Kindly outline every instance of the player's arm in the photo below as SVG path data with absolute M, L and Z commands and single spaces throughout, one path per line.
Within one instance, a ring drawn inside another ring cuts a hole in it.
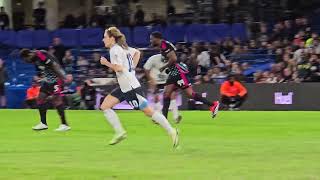
M 54 61 L 52 61 L 51 66 L 54 71 L 59 78 L 65 80 L 66 80 L 66 74 L 64 70 L 63 70 L 59 64 Z
M 165 69 L 174 65 L 177 61 L 177 57 L 175 52 L 173 51 L 171 51 L 167 54 L 168 62 L 165 66 L 164 65 L 161 69 L 160 67 L 160 72 L 164 71 Z
M 100 62 L 101 64 L 106 66 L 112 69 L 113 71 L 118 72 L 122 72 L 124 70 L 123 66 L 122 66 L 118 64 L 113 64 L 108 61 L 105 57 L 101 57 Z
M 134 67 L 137 67 L 138 64 L 141 56 L 141 52 L 137 49 L 136 48 L 133 56 L 133 61 Z

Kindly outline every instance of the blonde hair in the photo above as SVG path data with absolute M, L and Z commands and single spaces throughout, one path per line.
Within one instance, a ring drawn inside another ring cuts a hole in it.
M 111 27 L 106 30 L 108 31 L 106 31 L 109 37 L 114 37 L 117 44 L 123 48 L 126 49 L 128 49 L 128 44 L 127 44 L 125 35 L 122 33 L 121 32 L 118 28 L 114 27 Z

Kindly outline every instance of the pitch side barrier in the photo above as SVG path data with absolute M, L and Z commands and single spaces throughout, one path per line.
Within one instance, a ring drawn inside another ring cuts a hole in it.
M 295 83 L 261 84 L 248 83 L 244 84 L 248 91 L 248 96 L 246 102 L 242 105 L 241 110 L 254 110 L 258 111 L 263 110 L 296 111 L 313 111 L 320 110 L 320 83 Z M 195 91 L 199 92 L 203 92 L 203 96 L 207 96 L 209 100 L 220 99 L 220 85 L 206 84 L 199 85 L 194 86 Z M 183 109 L 188 109 L 188 101 L 189 101 L 186 97 L 182 97 L 182 105 L 178 108 Z M 204 106 L 198 105 L 200 109 L 208 109 Z

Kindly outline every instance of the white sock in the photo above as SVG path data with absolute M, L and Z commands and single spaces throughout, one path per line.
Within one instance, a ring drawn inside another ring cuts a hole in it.
M 173 114 L 173 118 L 176 119 L 177 119 L 179 115 L 178 108 L 176 102 L 176 100 L 171 100 L 170 102 L 170 106 Z
M 160 102 L 160 101 L 156 103 L 155 102 L 154 110 L 158 112 L 161 112 L 162 108 L 162 106 Z
M 160 113 L 156 111 L 155 111 L 153 115 L 152 114 L 152 119 L 162 126 L 168 133 L 169 134 L 170 134 L 174 133 L 174 129 L 170 124 L 166 118 Z
M 104 116 L 105 116 L 107 120 L 113 128 L 117 134 L 124 132 L 124 130 L 122 126 L 118 116 L 117 115 L 114 110 L 110 109 L 106 109 L 108 110 L 104 110 Z

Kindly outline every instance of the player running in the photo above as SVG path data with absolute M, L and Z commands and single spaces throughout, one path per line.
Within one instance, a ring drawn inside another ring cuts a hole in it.
M 104 100 L 101 106 L 101 110 L 102 109 L 106 118 L 115 131 L 114 138 L 110 141 L 109 145 L 114 145 L 120 142 L 128 136 L 122 125 L 115 111 L 111 109 L 117 104 L 125 100 L 135 109 L 139 109 L 143 111 L 146 115 L 159 124 L 168 132 L 172 139 L 174 148 L 178 146 L 178 131 L 171 126 L 166 118 L 160 113 L 155 111 L 149 106 L 147 101 L 142 94 L 142 89 L 140 84 L 135 75 L 134 67 L 137 63 L 140 57 L 137 50 L 129 47 L 126 42 L 125 37 L 116 27 L 111 27 L 105 30 L 103 41 L 106 48 L 110 48 L 110 62 L 105 58 L 101 56 L 101 64 L 106 66 L 110 68 L 116 72 L 118 83 L 120 88 L 117 88 L 110 93 Z
M 163 92 L 166 82 L 168 78 L 168 74 L 164 72 L 160 72 L 161 68 L 167 64 L 164 61 L 164 59 L 161 54 L 157 54 L 152 56 L 151 56 L 144 65 L 145 73 L 149 81 L 149 84 L 154 94 L 154 100 L 155 104 L 154 108 L 155 110 L 160 112 L 162 108 L 161 106 L 160 99 L 160 93 Z M 174 91 L 171 96 L 170 106 L 173 114 L 173 117 L 176 123 L 178 123 L 181 121 L 182 117 L 179 113 L 178 111 L 178 107 L 176 101 L 176 94 Z
M 46 52 L 48 51 L 40 50 L 32 51 L 28 49 L 22 49 L 20 52 L 20 57 L 27 63 L 34 64 L 39 72 L 43 77 L 41 83 L 40 93 L 37 99 L 37 103 L 39 111 L 40 117 L 40 123 L 32 128 L 34 130 L 44 130 L 48 129 L 46 115 L 48 107 L 49 106 L 48 101 L 50 101 L 56 108 L 61 120 L 61 125 L 55 131 L 67 131 L 71 129 L 66 120 L 65 113 L 65 109 L 63 101 L 62 93 L 63 85 L 66 80 L 66 75 L 64 71 L 57 62 L 56 58 Z
M 176 53 L 176 49 L 174 45 L 170 42 L 166 41 L 162 38 L 162 34 L 159 32 L 153 32 L 150 36 L 150 41 L 151 45 L 155 47 L 160 49 L 160 54 L 164 57 L 167 64 L 160 68 L 160 72 L 165 71 L 169 76 L 166 82 L 165 91 L 164 89 L 163 107 L 162 111 L 164 116 L 167 117 L 171 96 L 173 92 L 180 88 L 184 90 L 189 98 L 202 102 L 210 107 L 210 111 L 212 112 L 212 119 L 217 115 L 219 108 L 219 101 L 210 102 L 199 94 L 193 91 L 191 84 L 188 77 L 188 72 L 189 74 L 188 67 L 184 63 L 178 62 Z

